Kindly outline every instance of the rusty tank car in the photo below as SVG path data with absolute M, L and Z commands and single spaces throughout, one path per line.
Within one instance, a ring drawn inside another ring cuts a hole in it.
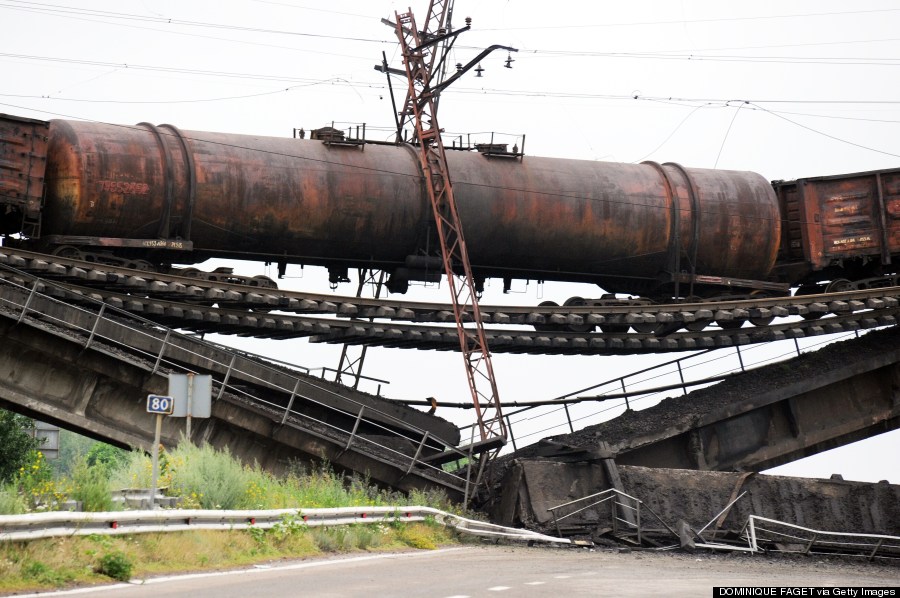
M 214 257 L 276 262 L 282 272 L 287 263 L 325 266 L 333 283 L 346 280 L 348 268 L 376 268 L 390 273 L 389 290 L 403 293 L 411 280 L 439 281 L 442 273 L 430 207 L 413 146 L 367 142 L 326 134 L 317 139 L 279 138 L 179 130 L 175 126 L 143 123 L 133 126 L 57 120 L 47 122 L 0 115 L 0 195 L 0 234 L 19 234 L 7 242 L 45 251 L 123 260 L 149 267 L 196 263 Z M 834 276 L 832 265 L 812 261 L 800 251 L 786 252 L 783 239 L 796 232 L 796 210 L 788 206 L 786 186 L 775 187 L 757 173 L 686 168 L 676 164 L 626 164 L 534 157 L 503 151 L 449 151 L 449 167 L 477 285 L 489 278 L 502 278 L 507 289 L 513 279 L 591 282 L 611 293 L 635 294 L 660 299 L 745 292 L 783 292 L 793 282 L 817 283 L 815 271 Z M 871 251 L 889 263 L 896 246 Z M 849 265 L 854 254 L 840 256 Z M 847 243 L 848 250 L 863 246 Z

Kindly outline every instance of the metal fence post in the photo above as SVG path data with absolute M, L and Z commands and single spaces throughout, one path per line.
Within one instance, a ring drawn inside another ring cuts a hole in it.
M 225 376 L 220 387 L 220 390 L 215 400 L 221 399 L 230 378 L 235 361 L 237 356 L 233 354 Z
M 641 542 L 641 502 L 637 500 L 636 513 L 637 535 L 637 541 L 640 546 Z
M 735 347 L 737 356 L 739 361 L 740 367 L 742 372 L 746 372 L 739 345 Z
M 35 279 L 32 288 L 28 297 L 25 303 L 18 319 L 16 323 L 20 323 L 23 320 L 35 294 L 37 289 L 38 281 L 39 280 Z
M 507 429 L 509 432 L 510 437 L 514 451 L 517 451 L 516 443 L 512 428 L 511 422 L 509 416 L 505 416 L 507 423 Z
M 626 410 L 630 410 L 630 406 L 627 394 L 626 386 L 624 382 L 624 377 L 620 378 L 620 382 L 622 389 L 624 397 L 626 408 Z
M 617 505 L 618 497 L 614 496 L 610 502 L 611 508 L 611 513 L 613 534 L 618 534 L 618 528 Z
M 417 462 L 420 455 L 423 447 L 428 439 L 430 432 L 426 431 L 420 443 L 414 456 L 411 461 L 410 465 L 406 472 L 406 476 L 410 473 L 413 467 Z
M 295 384 L 295 386 L 291 395 L 283 417 L 281 423 L 283 425 L 285 424 L 291 410 L 294 400 L 295 400 L 300 383 L 300 379 L 298 378 Z
M 680 360 L 676 362 L 682 388 L 683 392 L 686 396 L 688 393 L 686 387 Z
M 884 540 L 882 537 L 878 542 L 873 550 L 869 556 L 868 560 L 873 561 L 877 552 L 883 544 Z
M 345 451 L 349 449 L 352 443 L 363 415 L 365 409 L 365 405 L 361 406 L 361 407 L 353 427 L 347 444 L 344 449 Z
M 100 310 L 97 315 L 96 319 L 84 348 L 85 349 L 89 348 L 94 338 L 100 322 L 103 317 L 107 304 L 103 303 Z
M 749 524 L 750 542 L 753 553 L 757 552 L 757 542 L 755 526 L 755 518 L 751 514 L 748 521 Z
M 809 553 L 817 538 L 818 534 L 814 533 L 812 537 L 806 547 L 803 554 L 809 554 Z
M 573 426 L 568 407 L 568 404 L 564 404 L 564 410 L 566 414 L 567 419 L 571 434 L 575 432 Z
M 151 375 L 155 374 L 158 370 L 162 360 L 165 351 L 169 341 L 172 330 L 167 328 L 167 332 L 162 344 L 159 354 L 157 357 L 156 362 L 152 371 L 151 370 Z

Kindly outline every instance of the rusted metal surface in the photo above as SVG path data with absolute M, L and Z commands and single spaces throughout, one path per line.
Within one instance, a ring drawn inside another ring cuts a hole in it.
M 682 172 L 672 164 L 660 167 L 531 157 L 521 162 L 480 160 L 469 154 L 449 155 L 473 264 L 500 272 L 511 263 L 551 279 L 598 279 L 607 291 L 637 292 L 642 282 L 634 278 L 655 279 L 663 273 L 674 273 L 677 255 L 695 256 L 696 273 L 756 279 L 764 279 L 774 263 L 780 230 L 777 206 L 770 185 L 754 173 L 687 169 Z M 696 195 L 692 203 L 685 171 L 695 183 Z M 678 271 L 687 268 L 690 260 L 683 256 Z
M 48 135 L 48 123 L 42 121 L 0 114 L 0 234 L 15 232 L 22 232 L 29 235 L 40 234 L 40 220 L 44 188 Z
M 179 137 L 165 127 L 158 127 L 159 138 L 147 128 L 53 121 L 45 234 L 98 237 L 157 238 L 166 227 L 171 237 L 183 237 L 191 213 L 190 237 L 195 247 L 216 250 L 238 257 L 286 254 L 306 263 L 343 262 L 392 264 L 404 261 L 427 214 L 421 195 L 420 176 L 413 156 L 404 150 L 374 146 L 361 151 L 327 146 L 317 141 L 255 137 L 185 131 Z M 191 211 L 191 178 L 197 182 Z M 190 161 L 185 155 L 184 146 L 191 150 Z M 163 225 L 166 213 L 170 214 L 168 227 Z
M 862 272 L 875 266 L 891 264 L 893 255 L 900 253 L 900 168 L 835 176 L 809 178 L 773 183 L 784 215 L 791 223 L 783 236 L 780 262 L 807 262 L 810 270 L 817 271 L 838 266 Z
M 190 238 L 195 247 L 235 257 L 274 257 L 308 264 L 380 267 L 391 271 L 411 256 L 432 253 L 436 248 L 428 245 L 429 203 L 415 154 L 408 148 L 366 144 L 363 149 L 324 145 L 321 141 L 258 137 L 186 131 L 176 135 L 173 127 L 120 126 L 52 120 L 44 234 L 120 238 Z M 555 280 L 587 280 L 634 292 L 631 276 L 652 281 L 674 268 L 699 274 L 763 280 L 773 266 L 780 234 L 777 202 L 768 182 L 753 173 L 528 157 L 522 161 L 498 161 L 473 153 L 452 152 L 448 160 L 475 275 Z

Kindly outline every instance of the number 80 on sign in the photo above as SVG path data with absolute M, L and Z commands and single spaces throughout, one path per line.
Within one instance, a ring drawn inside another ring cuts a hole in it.
M 164 415 L 170 415 L 173 413 L 174 405 L 174 401 L 173 397 L 168 396 L 154 395 L 152 394 L 147 396 L 147 412 Z

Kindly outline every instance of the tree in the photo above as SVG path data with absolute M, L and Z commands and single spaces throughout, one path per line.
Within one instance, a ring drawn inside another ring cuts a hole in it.
M 34 422 L 30 418 L 5 410 L 0 409 L 0 482 L 6 482 L 13 479 L 17 471 L 27 463 L 30 452 L 40 448 L 41 440 L 33 436 Z

